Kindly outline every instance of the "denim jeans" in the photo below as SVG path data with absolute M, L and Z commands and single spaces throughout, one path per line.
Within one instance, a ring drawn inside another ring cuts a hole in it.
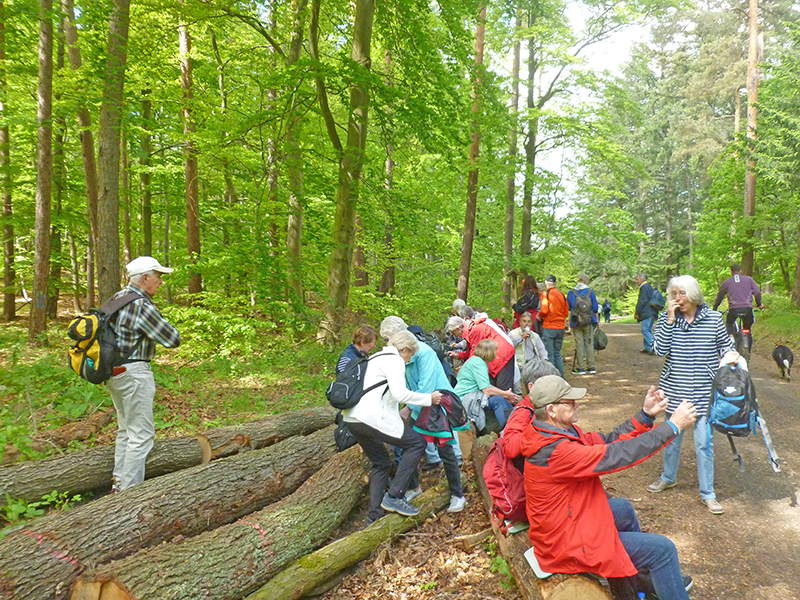
M 641 328 L 644 344 L 644 349 L 649 352 L 653 350 L 654 339 L 653 330 L 655 319 L 655 315 L 642 320 L 641 323 Z
M 563 360 L 561 352 L 565 333 L 565 329 L 552 329 L 544 328 L 541 336 L 548 354 L 548 361 L 556 367 L 563 378 L 564 372 Z
M 441 461 L 440 454 L 437 448 L 437 445 L 431 442 L 428 442 L 426 448 L 425 454 L 426 460 L 429 464 L 435 464 Z M 462 453 L 459 438 L 457 432 L 454 432 L 455 444 L 450 445 L 454 451 L 456 459 L 462 459 Z
M 125 489 L 144 481 L 146 459 L 153 447 L 155 434 L 153 405 L 156 388 L 150 363 L 142 361 L 125 364 L 126 372 L 108 380 L 107 384 L 117 415 L 118 431 L 116 441 L 113 475 L 118 489 Z
M 713 433 L 709 437 L 707 418 L 705 416 L 696 420 L 693 433 L 696 457 L 699 487 L 699 492 L 702 499 L 715 498 L 714 485 L 714 466 Z M 667 483 L 675 483 L 677 476 L 682 440 L 686 430 L 682 430 L 663 450 L 663 472 L 660 478 Z M 671 418 L 671 413 L 667 413 L 667 419 Z
M 627 553 L 640 575 L 627 578 L 609 578 L 609 584 L 617 600 L 635 600 L 639 591 L 649 591 L 642 583 L 642 576 L 649 575 L 655 592 L 659 598 L 674 600 L 689 600 L 684 586 L 676 547 L 672 541 L 662 535 L 642 533 L 634 507 L 626 498 L 610 498 L 609 503 L 620 539 Z
M 372 464 L 369 480 L 370 500 L 368 518 L 375 520 L 384 516 L 385 512 L 380 506 L 388 487 L 388 494 L 395 499 L 403 497 L 425 451 L 426 441 L 422 435 L 412 429 L 411 425 L 405 424 L 402 438 L 394 438 L 361 422 L 348 422 L 348 427 L 363 449 L 365 454 Z M 390 482 L 390 473 L 393 463 L 384 443 L 402 448 L 403 452 L 394 477 Z
M 491 409 L 494 413 L 497 420 L 501 428 L 504 428 L 506 423 L 508 414 L 513 410 L 513 405 L 507 400 L 501 396 L 498 395 L 488 396 L 488 409 Z

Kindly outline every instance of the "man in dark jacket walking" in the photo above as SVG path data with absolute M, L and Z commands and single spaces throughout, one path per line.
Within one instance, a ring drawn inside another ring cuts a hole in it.
M 639 287 L 639 293 L 635 313 L 635 320 L 641 324 L 641 329 L 643 337 L 644 348 L 641 352 L 647 354 L 654 355 L 653 345 L 654 341 L 653 330 L 655 319 L 658 313 L 650 304 L 654 294 L 654 290 L 647 280 L 646 274 L 640 273 L 636 278 L 636 282 Z

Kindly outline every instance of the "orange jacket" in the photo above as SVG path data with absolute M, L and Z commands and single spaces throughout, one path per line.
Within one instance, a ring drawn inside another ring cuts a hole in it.
M 556 288 L 550 288 L 541 293 L 541 306 L 539 315 L 542 321 L 543 327 L 547 329 L 566 329 L 565 321 L 569 316 L 569 309 L 567 300 L 563 293 Z

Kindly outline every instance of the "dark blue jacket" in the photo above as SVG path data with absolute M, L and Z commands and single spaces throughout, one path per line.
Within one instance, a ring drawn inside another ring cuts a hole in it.
M 635 313 L 635 317 L 638 323 L 650 317 L 655 317 L 658 313 L 654 308 L 650 306 L 650 302 L 653 296 L 654 291 L 649 282 L 645 282 L 640 287 Z

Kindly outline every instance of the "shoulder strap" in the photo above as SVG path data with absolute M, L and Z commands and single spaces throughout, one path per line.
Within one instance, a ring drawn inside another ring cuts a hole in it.
M 134 292 L 130 292 L 117 298 L 112 298 L 100 307 L 100 310 L 107 316 L 113 315 L 125 306 L 138 299 L 144 299 L 144 297 L 137 293 Z

